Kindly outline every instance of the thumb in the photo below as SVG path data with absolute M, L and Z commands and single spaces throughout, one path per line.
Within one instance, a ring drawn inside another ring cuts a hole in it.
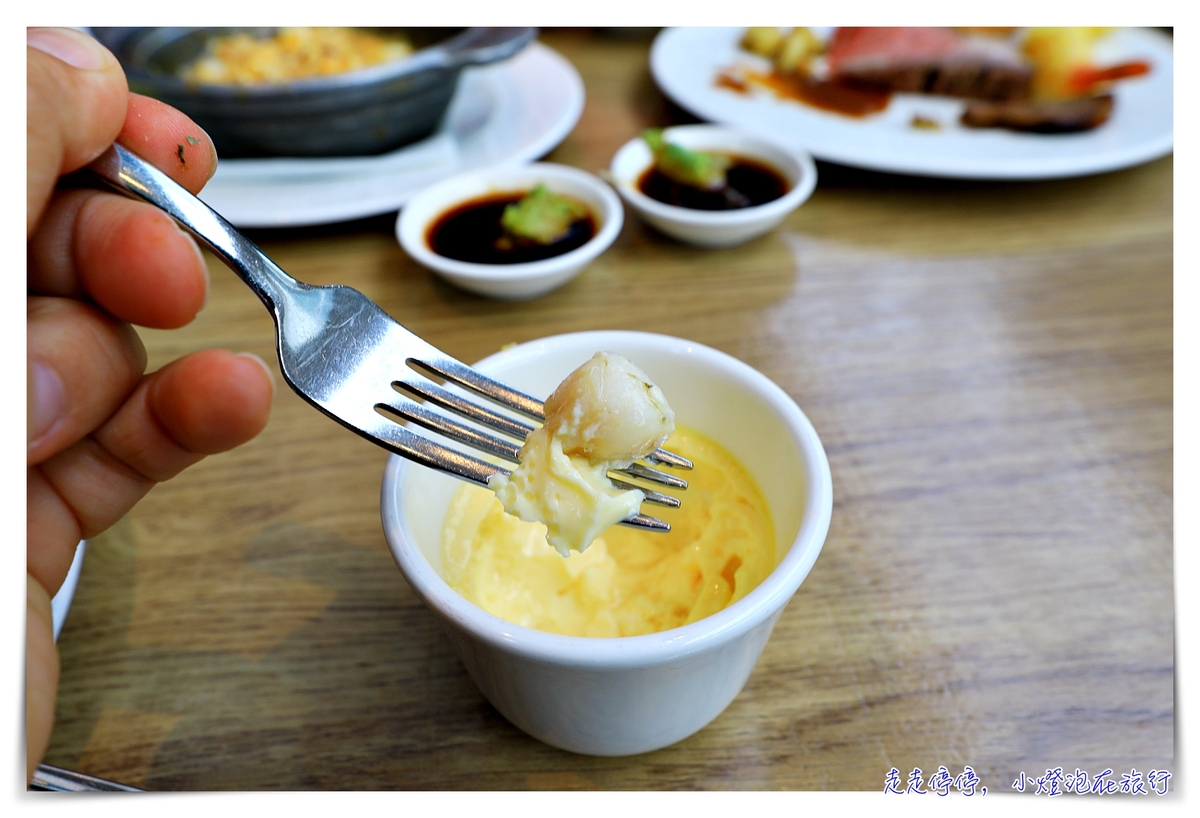
M 27 36 L 27 237 L 31 235 L 42 214 L 59 176 L 82 167 L 98 155 L 117 138 L 125 118 L 128 94 L 126 80 L 118 62 L 110 52 L 88 35 L 70 29 L 28 28 Z

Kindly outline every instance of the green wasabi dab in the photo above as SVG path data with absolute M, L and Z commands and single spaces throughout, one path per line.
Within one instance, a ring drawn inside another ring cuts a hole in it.
M 669 178 L 679 183 L 706 190 L 718 191 L 727 186 L 726 173 L 733 163 L 729 156 L 690 150 L 664 140 L 662 129 L 648 129 L 642 132 L 641 136 L 653 152 L 658 170 Z
M 574 222 L 587 217 L 589 211 L 583 204 L 573 199 L 550 192 L 544 185 L 539 184 L 518 202 L 506 206 L 501 217 L 501 225 L 508 234 L 519 241 L 531 242 L 543 245 L 550 245 L 564 237 L 569 231 Z

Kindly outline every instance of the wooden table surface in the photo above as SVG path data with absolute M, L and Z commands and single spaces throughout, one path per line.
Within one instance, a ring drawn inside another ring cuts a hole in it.
M 48 762 L 151 789 L 882 789 L 887 771 L 973 768 L 990 792 L 1006 792 L 1020 772 L 1173 769 L 1172 408 L 1172 161 L 1169 157 L 1131 170 L 1074 180 L 1000 184 L 904 178 L 821 164 L 817 192 L 780 229 L 737 249 L 700 251 L 660 237 L 630 216 L 617 243 L 572 284 L 534 302 L 507 304 L 459 293 L 409 260 L 392 237 L 393 215 L 345 225 L 253 234 L 268 253 L 301 281 L 354 285 L 416 333 L 463 360 L 474 361 L 512 342 L 591 328 L 649 330 L 693 339 L 743 359 L 781 385 L 809 415 L 829 452 L 835 497 L 831 530 L 815 567 L 784 613 L 745 689 L 714 723 L 673 747 L 629 759 L 580 757 L 543 745 L 510 725 L 478 694 L 432 616 L 400 577 L 382 537 L 378 497 L 385 453 L 328 421 L 280 384 L 266 432 L 239 450 L 210 458 L 152 493 L 122 522 L 90 544 L 73 610 L 61 638 L 62 684 Z M 648 40 L 556 30 L 542 37 L 576 64 L 588 88 L 583 119 L 550 159 L 596 171 L 643 126 L 687 120 L 656 91 L 647 69 Z M 244 285 L 213 260 L 210 302 L 193 325 L 177 332 L 144 332 L 151 368 L 208 345 L 250 351 L 273 361 L 272 322 Z

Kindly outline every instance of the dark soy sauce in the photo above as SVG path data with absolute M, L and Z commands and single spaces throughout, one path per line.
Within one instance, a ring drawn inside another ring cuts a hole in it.
M 567 253 L 587 243 L 596 233 L 595 218 L 590 215 L 573 223 L 564 237 L 549 245 L 515 242 L 507 238 L 501 224 L 501 217 L 506 206 L 520 201 L 526 194 L 521 192 L 492 195 L 470 200 L 442 214 L 429 229 L 426 235 L 427 245 L 436 253 L 447 258 L 466 262 L 486 264 L 513 264 L 537 261 Z
M 731 191 L 709 191 L 674 181 L 659 171 L 655 165 L 642 174 L 638 181 L 638 187 L 646 195 L 658 201 L 677 206 L 700 210 L 729 210 L 760 205 L 778 199 L 787 193 L 789 188 L 787 180 L 777 171 L 765 164 L 742 157 L 732 156 L 734 163 L 726 173 L 727 186 Z

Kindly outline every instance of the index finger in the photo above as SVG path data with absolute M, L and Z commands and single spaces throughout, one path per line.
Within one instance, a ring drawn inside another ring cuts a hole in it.
M 198 193 L 216 170 L 217 155 L 210 138 L 194 121 L 176 109 L 160 101 L 142 95 L 130 93 L 124 123 L 116 141 L 123 146 L 162 170 L 194 194 Z

